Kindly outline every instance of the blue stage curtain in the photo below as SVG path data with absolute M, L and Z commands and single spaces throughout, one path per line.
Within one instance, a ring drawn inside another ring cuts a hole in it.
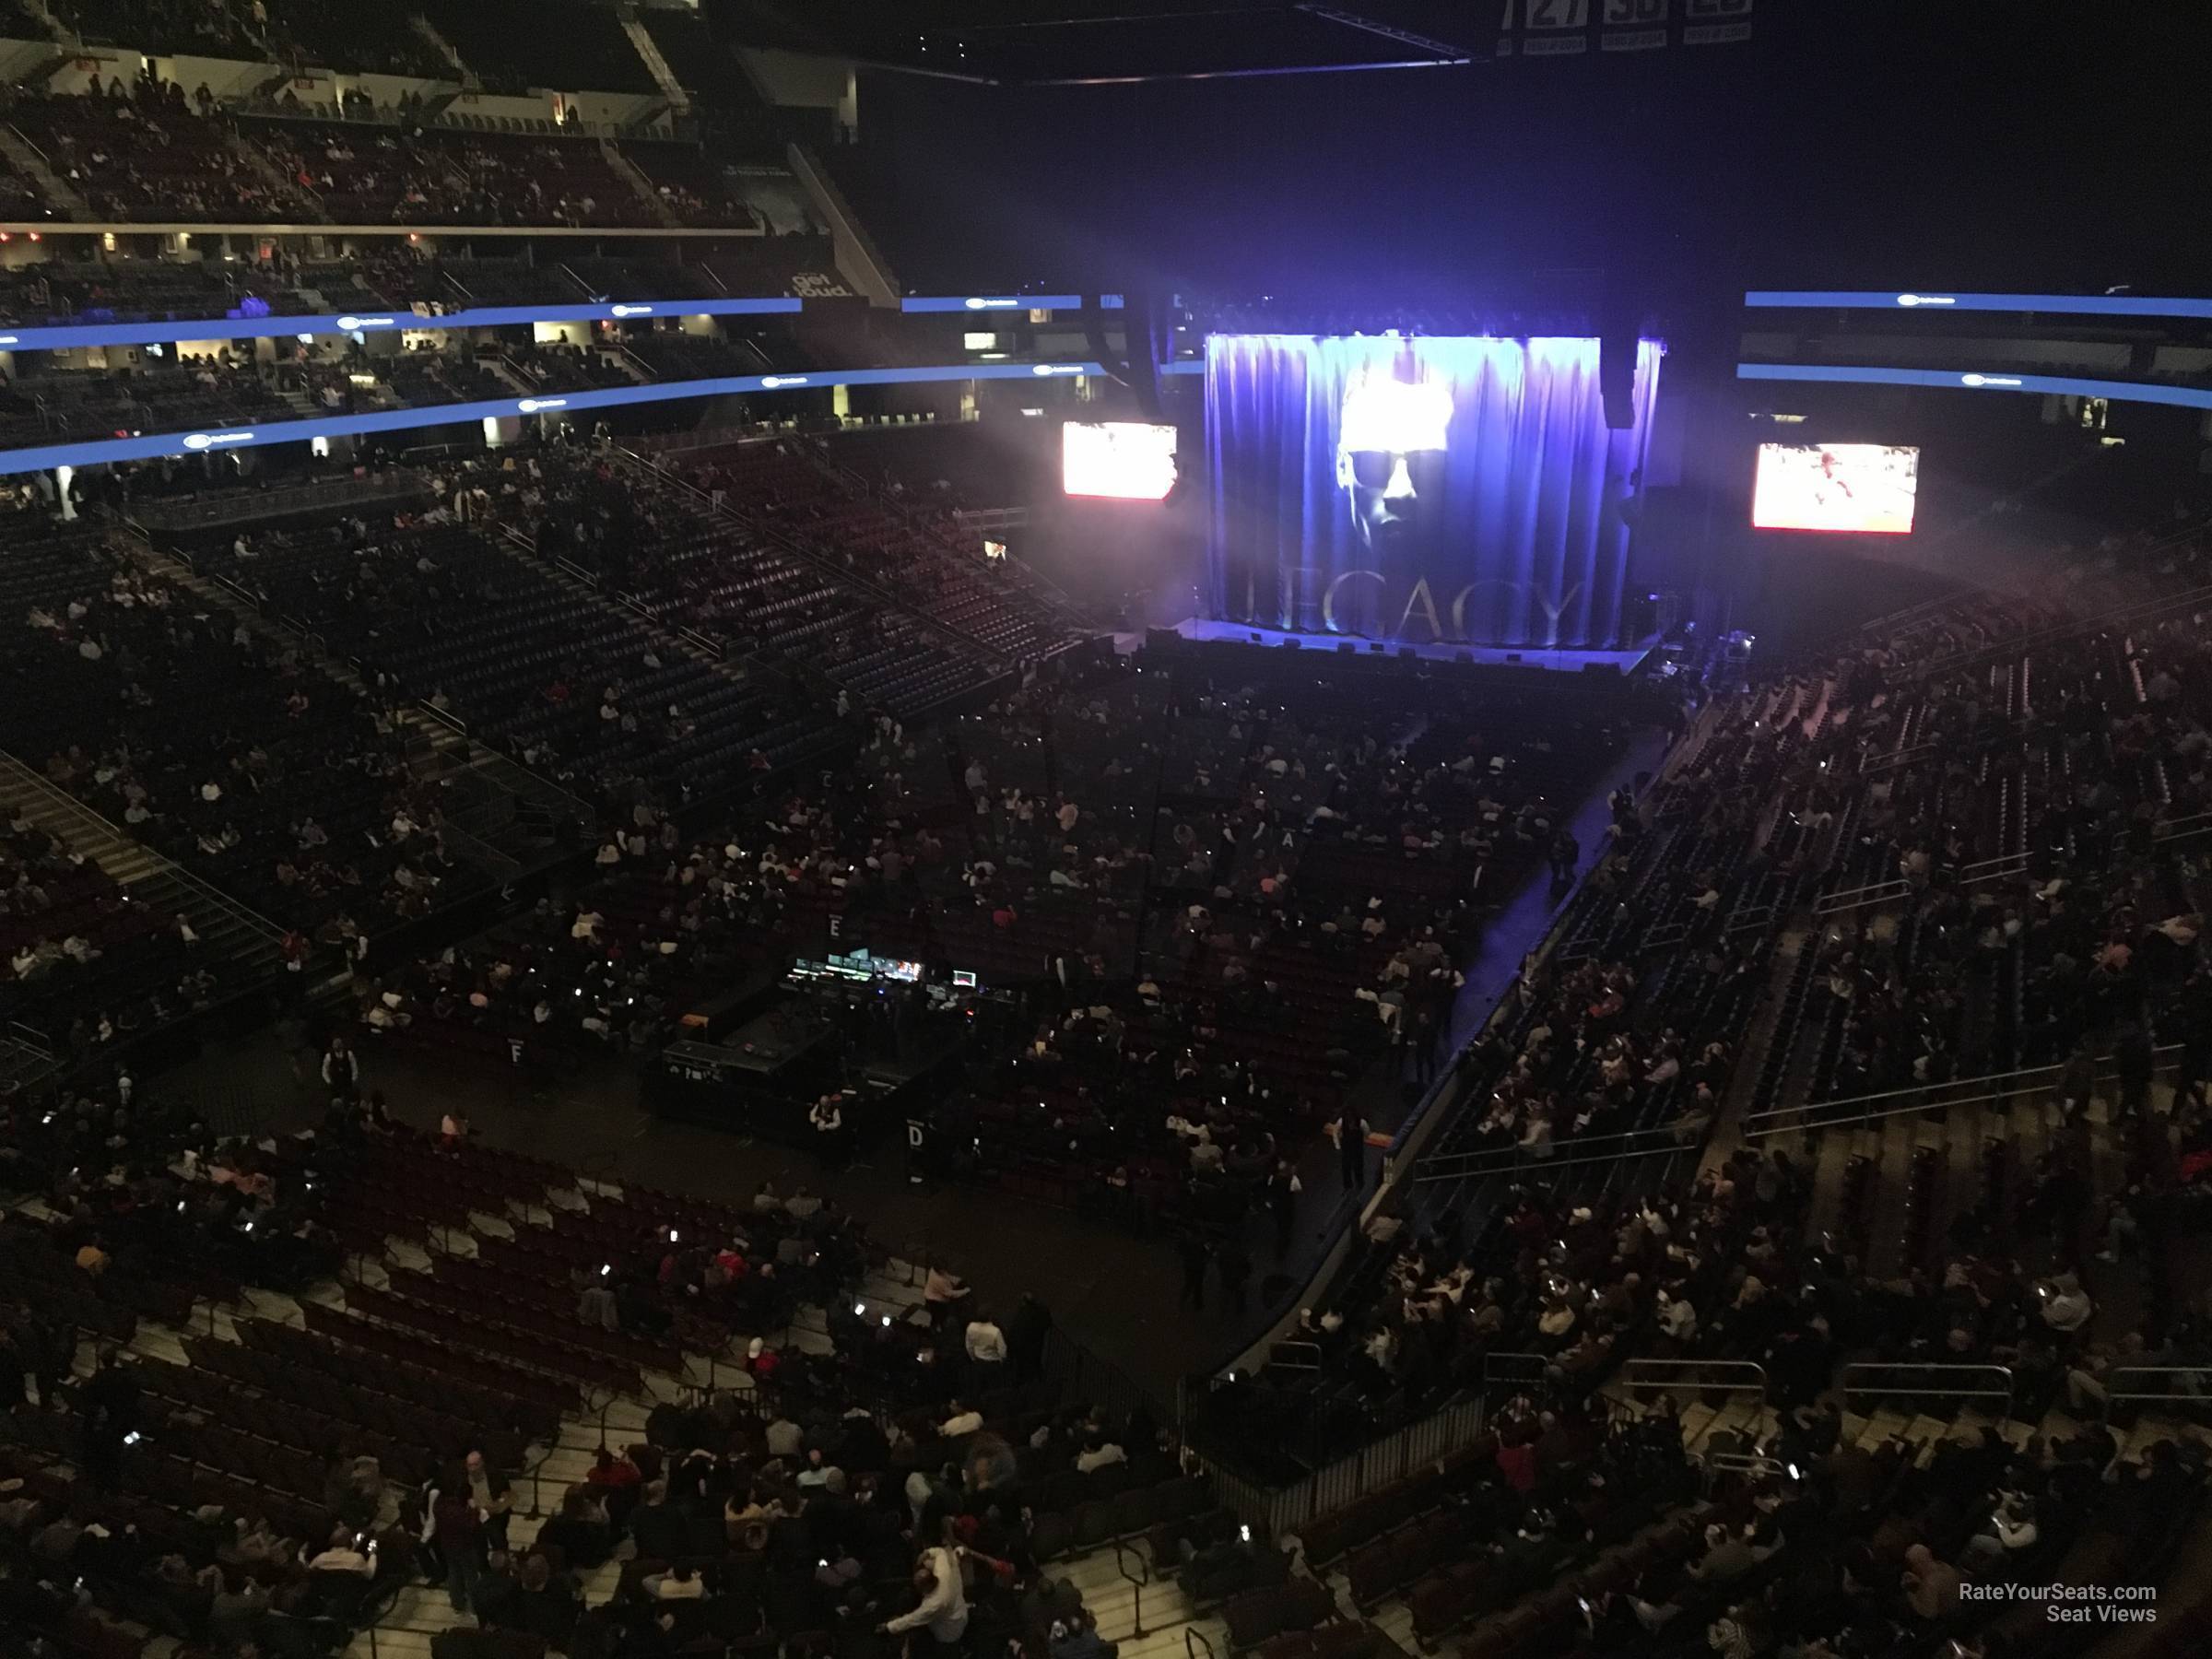
M 1264 627 L 1427 642 L 1439 639 L 1545 648 L 1606 645 L 1619 631 L 1630 530 L 1663 347 L 1641 341 L 1632 386 L 1634 426 L 1613 431 L 1605 423 L 1596 339 L 1271 335 L 1214 335 L 1207 341 L 1206 408 L 1213 496 L 1207 599 L 1214 617 Z

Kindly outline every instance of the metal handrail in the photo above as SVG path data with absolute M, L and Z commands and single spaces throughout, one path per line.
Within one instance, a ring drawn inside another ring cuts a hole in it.
M 1793 1467 L 1782 1460 L 1763 1453 L 1705 1453 L 1693 1458 L 1709 1476 L 1734 1474 L 1759 1479 L 1788 1475 Z
M 1769 1382 L 1764 1367 L 1748 1360 L 1631 1359 L 1626 1361 L 1614 1385 L 1630 1390 L 1665 1392 L 1678 1388 L 1757 1394 L 1763 1406 Z
M 1317 1343 L 1290 1340 L 1274 1343 L 1270 1356 L 1269 1365 L 1281 1369 L 1317 1371 L 1321 1369 L 1323 1351 Z M 1296 1354 L 1286 1359 L 1286 1350 L 1299 1350 Z
M 2212 1390 L 2212 1361 L 2200 1366 L 2139 1366 L 2116 1368 L 2107 1372 L 2103 1384 L 2108 1409 L 2113 1402 L 2152 1403 L 2178 1399 L 2203 1401 Z M 2164 1377 L 2195 1380 L 2194 1387 L 2154 1391 L 2123 1386 L 2122 1379 Z
M 2006 1366 L 1983 1363 L 1896 1362 L 1872 1361 L 1846 1365 L 1841 1374 L 1841 1391 L 1847 1402 L 1854 1396 L 1902 1394 L 1960 1399 L 2002 1399 L 2008 1412 L 2015 1394 L 2014 1372 Z M 1977 1387 L 1966 1385 L 1968 1377 L 2001 1379 L 2001 1387 Z M 1865 1373 L 1886 1374 L 1896 1380 L 1880 1382 L 1864 1380 Z
M 1883 901 L 1912 892 L 1912 884 L 1901 877 L 1823 894 L 1815 900 L 1815 914 L 1826 914 Z M 2018 874 L 2028 862 L 2026 853 L 2002 854 L 1960 866 L 1956 884 L 1962 887 Z
M 1132 1586 L 1132 1608 L 1133 1627 L 1130 1633 L 1131 1640 L 1143 1640 L 1148 1633 L 1142 1623 L 1142 1590 L 1151 1583 L 1150 1565 L 1145 1554 L 1130 1550 L 1124 1538 L 1115 1537 L 1112 1542 L 1118 1576 Z M 1133 1558 L 1138 1571 L 1132 1572 L 1127 1563 Z
M 1573 1137 L 1552 1143 L 1549 1151 L 1536 1154 L 1519 1145 L 1467 1152 L 1441 1154 L 1419 1164 L 1411 1179 L 1418 1184 L 1470 1178 L 1477 1175 L 1525 1169 L 1539 1172 L 1550 1169 L 1682 1150 L 1686 1145 L 1670 1125 Z M 1599 1150 L 1614 1143 L 1622 1143 L 1613 1150 Z
M 1852 1097 L 1770 1108 L 1746 1115 L 1740 1133 L 1746 1139 L 1812 1128 L 1826 1129 L 1859 1126 L 1899 1116 L 2011 1100 L 2054 1087 L 2064 1065 L 2054 1064 Z M 2175 1042 L 2154 1049 L 2154 1076 L 2177 1065 L 2183 1045 Z M 1837 1110 L 1866 1101 L 1898 1100 L 1910 1096 L 1924 1097 L 1909 1104 L 1853 1112 Z M 1925 1098 L 1934 1091 L 1968 1085 L 1988 1085 L 1979 1093 L 1933 1099 Z M 2100 1083 L 2117 1077 L 2111 1055 L 2099 1058 L 2097 1078 Z
M 1496 1351 L 1485 1355 L 1483 1381 L 1486 1387 L 1494 1383 L 1504 1386 L 1516 1386 L 1525 1383 L 1540 1382 L 1550 1361 L 1548 1357 L 1539 1353 L 1512 1351 Z M 1504 1371 L 1518 1369 L 1518 1365 L 1500 1366 L 1500 1361 L 1513 1362 L 1529 1362 L 1531 1370 L 1528 1375 L 1505 1375 Z
M 0 759 L 11 761 L 19 771 L 23 778 L 64 808 L 90 822 L 126 845 L 142 848 L 159 862 L 152 874 L 171 877 L 205 901 L 210 903 L 270 943 L 282 943 L 286 930 L 231 899 L 174 860 L 168 859 L 147 848 L 128 832 L 54 784 L 19 759 L 0 750 Z

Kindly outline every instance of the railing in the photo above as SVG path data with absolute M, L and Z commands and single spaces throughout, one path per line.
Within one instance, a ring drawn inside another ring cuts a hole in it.
M 1746 1139 L 1808 1130 L 1859 1127 L 1892 1118 L 1970 1105 L 2013 1102 L 2054 1088 L 2065 1066 L 2047 1065 L 1841 1099 L 1775 1107 L 1747 1114 L 1740 1132 Z M 2182 1044 L 2162 1045 L 2154 1052 L 2154 1075 L 2171 1069 L 2179 1060 Z M 2100 1086 L 2117 1077 L 2112 1055 L 2098 1061 L 2098 1079 Z
M 1539 1172 L 1583 1164 L 1688 1150 L 1695 1146 L 1669 1125 L 1571 1138 L 1553 1143 L 1541 1152 L 1519 1145 L 1460 1153 L 1441 1154 L 1421 1162 L 1411 1178 L 1417 1185 L 1513 1171 Z
M 1114 1364 L 1055 1325 L 1048 1329 L 1042 1359 L 1042 1370 L 1047 1379 L 1060 1383 L 1069 1395 L 1098 1406 L 1118 1418 L 1125 1418 L 1141 1406 L 1164 1426 L 1175 1420 L 1169 1405 Z
M 1724 1478 L 1738 1478 L 1754 1482 L 1795 1477 L 1798 1472 L 1796 1466 L 1760 1453 L 1709 1453 L 1693 1459 L 1703 1473 L 1710 1497 L 1712 1488 Z
M 174 862 L 156 855 L 159 866 L 152 874 L 171 879 L 200 901 L 240 923 L 268 945 L 279 944 L 285 936 L 284 930 L 221 892 L 205 880 Z M 127 846 L 141 846 L 133 836 L 47 780 L 42 774 L 15 757 L 0 752 L 0 758 L 13 765 L 20 782 L 32 787 L 80 823 Z
M 1677 1390 L 1695 1392 L 1723 1391 L 1734 1394 L 1755 1394 L 1763 1407 L 1769 1384 L 1763 1366 L 1746 1360 L 1630 1359 L 1613 1381 L 1615 1386 L 1630 1392 L 1664 1394 Z
M 1402 1477 L 1474 1441 L 1482 1431 L 1486 1406 L 1479 1395 L 1459 1399 L 1284 1487 L 1271 1487 L 1249 1480 L 1199 1451 L 1194 1453 L 1208 1471 L 1223 1501 L 1272 1537 L 1296 1532 L 1315 1515 L 1337 1508 L 1363 1493 Z
M 1846 1365 L 1841 1375 L 1841 1390 L 1847 1407 L 1870 1417 L 1886 1398 L 1901 1395 L 1916 1399 L 1946 1399 L 1965 1403 L 1982 1400 L 2000 1407 L 1995 1415 L 2008 1415 L 2015 1396 L 2014 1374 L 2009 1368 L 1998 1365 L 1874 1361 Z
M 1542 1384 L 1550 1361 L 1547 1356 L 1531 1352 L 1500 1351 L 1485 1354 L 1483 1378 L 1486 1391 L 1493 1387 L 1516 1389 Z
M 2115 1368 L 2107 1373 L 2102 1382 L 2108 1414 L 2113 1404 L 2152 1405 L 2178 1400 L 2202 1405 L 2212 1387 L 2212 1363 L 2194 1367 L 2175 1366 Z M 2155 1380 L 2165 1379 L 2165 1386 L 2153 1386 Z
M 418 497 L 428 493 L 420 480 L 392 477 L 344 478 L 267 490 L 242 490 L 171 500 L 157 500 L 135 503 L 130 514 L 140 525 L 172 530 L 274 518 L 334 506 Z
M 1815 916 L 1825 917 L 1908 896 L 1915 889 L 1910 880 L 1899 877 L 1822 895 L 1814 900 Z M 2018 876 L 2027 868 L 2026 853 L 2009 853 L 1961 866 L 1956 885 L 1961 888 Z
M 1323 1351 L 1318 1344 L 1301 1341 L 1280 1341 L 1272 1345 L 1268 1363 L 1272 1369 L 1318 1372 L 1322 1366 Z
M 53 1047 L 47 1034 L 19 1020 L 10 1018 L 6 1024 L 5 1030 L 7 1039 L 20 1046 L 33 1051 L 51 1060 L 54 1058 Z
M 418 700 L 415 706 L 419 712 L 444 726 L 456 735 L 465 738 L 469 737 L 469 728 L 465 721 L 450 711 L 439 707 L 428 699 Z

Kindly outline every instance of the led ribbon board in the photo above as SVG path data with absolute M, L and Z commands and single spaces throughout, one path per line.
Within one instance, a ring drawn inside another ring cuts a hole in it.
M 976 380 L 1039 380 L 1102 375 L 1101 366 L 1090 362 L 1025 364 L 967 364 L 940 367 L 850 370 L 690 380 L 525 397 L 422 406 L 329 418 L 300 419 L 0 451 L 0 475 L 36 471 L 57 466 L 149 459 L 241 448 L 547 414 L 571 414 L 631 404 L 815 388 Z
M 2012 293 L 1964 293 L 1941 290 L 1753 290 L 1746 293 L 1745 305 L 1750 308 L 1871 310 L 1940 312 L 2035 312 L 2070 314 L 2212 318 L 2212 300 L 2139 297 L 2131 295 L 2064 295 Z
M 345 335 L 431 331 L 544 323 L 642 320 L 666 316 L 786 314 L 800 312 L 804 301 L 794 298 L 711 300 L 693 300 L 483 308 L 423 316 L 405 308 L 327 315 L 241 317 L 0 327 L 0 349 L 61 349 L 72 347 L 298 335 Z
M 1897 385 L 1980 391 L 2018 392 L 2150 403 L 2200 409 L 2212 409 L 2212 390 L 2149 383 L 2026 373 L 1830 365 L 1739 363 L 1736 372 L 1740 381 L 1817 382 Z
M 970 314 L 988 314 L 995 312 L 1022 312 L 1032 310 L 1080 310 L 1087 303 L 1083 296 L 1061 294 L 1029 296 L 964 296 L 905 297 L 900 301 L 901 312 L 912 313 L 959 312 Z M 1121 295 L 1108 294 L 1097 299 L 1100 309 L 1122 309 L 1124 303 Z

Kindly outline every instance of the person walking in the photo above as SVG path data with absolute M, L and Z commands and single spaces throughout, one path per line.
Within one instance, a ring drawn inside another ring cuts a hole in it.
M 1251 1254 L 1241 1240 L 1232 1237 L 1224 1243 L 1218 1255 L 1218 1265 L 1229 1312 L 1232 1318 L 1241 1319 L 1248 1312 L 1247 1289 L 1253 1270 Z
M 1288 1159 L 1279 1159 L 1266 1184 L 1265 1202 L 1274 1225 L 1276 1255 L 1278 1261 L 1288 1258 L 1294 1233 L 1297 1201 L 1304 1188 Z
M 1212 1258 L 1211 1248 L 1204 1234 L 1194 1229 L 1185 1232 L 1179 1244 L 1182 1273 L 1182 1280 L 1179 1306 L 1194 1311 L 1203 1310 L 1206 1276 Z
M 1042 1377 L 1046 1344 L 1053 1323 L 1049 1307 L 1033 1294 L 1024 1293 L 1008 1324 L 1006 1337 L 1016 1382 L 1022 1384 L 1037 1382 Z
M 1366 1183 L 1365 1148 L 1369 1124 L 1354 1107 L 1347 1105 L 1331 1123 L 1331 1132 L 1336 1142 L 1343 1182 L 1347 1191 L 1362 1190 Z

